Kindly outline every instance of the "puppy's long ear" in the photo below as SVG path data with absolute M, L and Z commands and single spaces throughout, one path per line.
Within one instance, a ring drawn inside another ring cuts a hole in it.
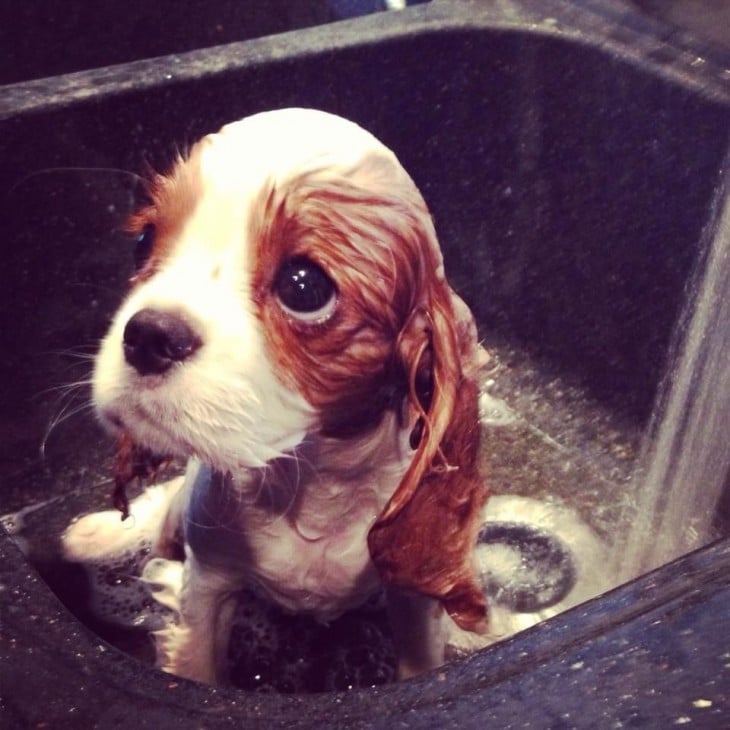
M 414 424 L 410 442 L 415 451 L 411 464 L 393 496 L 369 533 L 368 542 L 371 556 L 385 584 L 437 598 L 459 626 L 472 631 L 485 631 L 487 627 L 486 603 L 474 570 L 473 555 L 487 491 L 478 473 L 477 462 L 479 435 L 477 373 L 487 354 L 478 346 L 473 318 L 467 307 L 452 291 L 442 276 L 428 276 L 424 305 L 417 309 L 402 331 L 398 343 L 399 356 L 408 378 L 410 392 L 408 398 L 409 422 Z

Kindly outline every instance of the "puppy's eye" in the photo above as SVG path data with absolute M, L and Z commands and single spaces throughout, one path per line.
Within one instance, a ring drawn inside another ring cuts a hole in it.
M 151 223 L 147 223 L 137 237 L 134 254 L 134 260 L 135 270 L 138 272 L 143 268 L 149 259 L 153 248 L 156 233 L 156 229 L 155 225 Z
M 319 265 L 304 257 L 296 257 L 285 263 L 279 271 L 274 283 L 274 290 L 282 309 L 295 319 L 307 322 L 319 322 L 330 316 L 335 307 L 337 295 L 335 284 Z

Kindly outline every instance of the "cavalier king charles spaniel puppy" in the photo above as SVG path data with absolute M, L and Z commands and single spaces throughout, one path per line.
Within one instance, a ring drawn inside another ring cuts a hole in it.
M 399 677 L 417 674 L 443 662 L 442 614 L 447 614 L 464 630 L 483 632 L 486 627 L 486 603 L 472 562 L 487 491 L 478 473 L 478 374 L 485 360 L 471 312 L 448 285 L 431 217 L 414 183 L 389 149 L 357 125 L 327 112 L 287 108 L 246 117 L 202 139 L 164 175 L 154 175 L 149 188 L 150 203 L 135 214 L 130 225 L 138 237 L 137 268 L 130 292 L 115 316 L 95 362 L 92 399 L 101 422 L 120 438 L 128 478 L 135 475 L 141 453 L 187 458 L 186 476 L 149 489 L 130 505 L 133 519 L 125 522 L 112 512 L 92 514 L 71 525 L 63 537 L 67 557 L 79 561 L 120 550 L 143 531 L 153 546 L 143 573 L 160 601 L 174 607 L 174 620 L 156 635 L 159 666 L 172 673 L 206 682 L 225 681 L 228 640 L 237 591 L 248 586 L 292 612 L 304 612 L 326 621 L 359 604 L 384 585 L 395 638 Z M 173 581 L 163 568 L 180 565 Z

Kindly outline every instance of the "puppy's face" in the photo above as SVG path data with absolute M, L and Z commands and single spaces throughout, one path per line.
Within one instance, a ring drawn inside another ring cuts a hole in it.
M 152 203 L 136 215 L 132 224 L 139 238 L 138 270 L 131 293 L 118 312 L 97 356 L 92 392 L 99 417 L 110 427 L 127 431 L 137 443 L 159 452 L 187 457 L 194 454 L 221 471 L 258 466 L 296 447 L 310 431 L 340 437 L 374 428 L 387 408 L 398 409 L 408 389 L 408 371 L 399 355 L 403 332 L 426 296 L 429 277 L 440 271 L 441 264 L 428 213 L 416 188 L 390 151 L 356 125 L 328 114 L 304 110 L 285 110 L 250 117 L 200 141 L 169 175 L 156 177 L 150 188 Z

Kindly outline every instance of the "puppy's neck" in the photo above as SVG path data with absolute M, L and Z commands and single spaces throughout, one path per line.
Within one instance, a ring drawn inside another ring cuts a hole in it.
M 376 427 L 360 436 L 343 439 L 317 435 L 304 441 L 301 447 L 304 457 L 310 456 L 310 463 L 317 465 L 317 471 L 342 481 L 360 481 L 370 473 L 379 471 L 383 466 L 407 462 L 412 455 L 408 440 L 409 429 L 403 427 L 401 417 L 392 410 L 387 410 Z
M 309 435 L 291 454 L 278 458 L 261 469 L 231 475 L 231 481 L 249 505 L 275 518 L 283 517 L 308 534 L 321 534 L 334 527 L 333 521 L 370 518 L 374 520 L 384 507 L 406 469 L 411 456 L 407 429 L 403 429 L 395 413 L 387 412 L 377 428 L 357 438 L 338 439 L 317 434 Z

